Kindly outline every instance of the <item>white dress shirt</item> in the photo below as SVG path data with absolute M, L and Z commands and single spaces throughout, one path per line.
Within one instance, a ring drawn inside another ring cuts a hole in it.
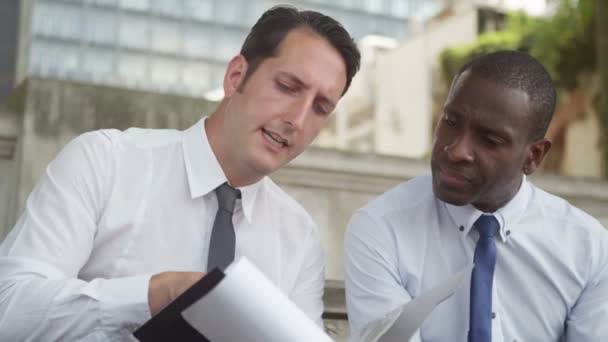
M 135 339 L 129 334 L 151 317 L 147 300 L 149 279 L 153 274 L 164 271 L 206 271 L 210 235 L 218 205 L 214 189 L 227 180 L 208 142 L 203 119 L 186 131 L 131 129 L 125 131 L 103 130 L 83 134 L 70 142 L 48 166 L 44 175 L 28 198 L 25 211 L 0 247 L 0 341 L 118 341 Z M 324 281 L 324 256 L 315 224 L 303 208 L 267 177 L 254 184 L 240 188 L 243 198 L 237 201 L 233 218 L 236 235 L 236 257 L 247 256 L 258 268 L 311 318 L 320 324 Z
M 608 233 L 598 221 L 561 199 L 535 187 L 524 179 L 519 191 L 509 203 L 494 213 L 500 224 L 500 231 L 497 237 L 497 261 L 494 274 L 493 299 L 492 341 L 557 341 L 565 337 L 568 342 L 608 341 Z M 473 256 L 478 234 L 472 227 L 482 212 L 469 205 L 458 207 L 446 204 L 433 195 L 430 175 L 413 179 L 389 191 L 356 212 L 349 225 L 345 241 L 345 279 L 347 306 L 352 331 L 356 332 L 369 322 L 383 317 L 387 312 L 429 290 L 473 262 Z M 467 279 L 454 295 L 438 306 L 425 321 L 416 337 L 418 341 L 466 341 L 469 324 L 469 301 L 470 279 Z

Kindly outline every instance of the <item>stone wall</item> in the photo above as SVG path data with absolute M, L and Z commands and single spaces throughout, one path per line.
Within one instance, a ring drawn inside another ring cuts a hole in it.
M 4 234 L 15 222 L 18 209 L 18 203 L 16 195 L 19 181 L 18 156 L 20 153 L 22 139 L 17 138 L 22 135 L 23 109 L 26 86 L 24 85 L 15 90 L 12 96 L 0 104 L 0 240 Z

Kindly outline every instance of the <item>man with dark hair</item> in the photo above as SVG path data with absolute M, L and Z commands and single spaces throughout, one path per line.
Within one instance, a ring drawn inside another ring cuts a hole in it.
M 281 6 L 270 10 L 263 14 L 246 38 L 240 53 L 248 62 L 249 66 L 245 80 L 256 70 L 259 63 L 265 59 L 276 55 L 279 44 L 289 32 L 297 28 L 304 29 L 323 37 L 338 50 L 344 61 L 346 69 L 346 85 L 343 94 L 347 91 L 353 78 L 359 67 L 360 55 L 350 36 L 345 34 L 344 29 L 328 17 L 313 11 L 298 11 L 298 9 Z
M 554 110 L 556 95 L 550 76 L 538 61 L 526 54 L 512 51 L 501 51 L 476 58 L 464 66 L 453 80 L 442 114 L 436 128 L 431 164 L 432 175 L 415 178 L 385 193 L 355 213 L 349 224 L 345 241 L 345 281 L 348 311 L 352 332 L 357 333 L 367 324 L 441 283 L 444 279 L 474 263 L 473 274 L 455 294 L 437 307 L 426 320 L 415 338 L 419 341 L 571 341 L 608 341 L 608 247 L 608 233 L 599 222 L 567 202 L 532 185 L 527 179 L 539 166 L 551 145 L 544 135 Z
M 68 144 L 51 163 L 28 199 L 25 211 L 0 247 L 0 341 L 57 340 L 115 341 L 129 339 L 131 332 L 177 297 L 214 267 L 225 268 L 235 257 L 246 256 L 312 319 L 321 324 L 324 269 L 323 251 L 311 216 L 266 176 L 301 153 L 319 133 L 359 67 L 359 53 L 351 37 L 338 22 L 320 13 L 281 6 L 270 9 L 253 28 L 240 54 L 229 61 L 223 83 L 225 97 L 214 112 L 185 131 L 129 129 L 125 131 L 103 130 L 83 134 Z

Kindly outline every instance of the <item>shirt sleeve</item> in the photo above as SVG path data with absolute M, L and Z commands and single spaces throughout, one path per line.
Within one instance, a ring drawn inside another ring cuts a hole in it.
M 13 229 L 0 246 L 0 341 L 109 340 L 108 336 L 129 333 L 150 317 L 147 301 L 147 294 L 150 275 L 111 279 L 96 279 L 85 281 L 78 278 L 80 270 L 87 261 L 93 248 L 97 227 L 111 182 L 112 172 L 111 140 L 101 131 L 83 134 L 66 145 L 54 160 L 47 167 L 43 176 L 28 198 L 24 212 Z
M 311 232 L 305 242 L 305 250 L 302 267 L 297 276 L 294 288 L 291 292 L 289 296 L 292 301 L 310 318 L 321 327 L 323 326 L 322 318 L 323 308 L 323 296 L 325 279 L 324 258 L 324 253 L 319 239 L 315 233 L 315 229 L 311 229 Z
M 375 220 L 363 211 L 357 211 L 351 219 L 346 231 L 344 243 L 344 257 L 346 301 L 350 327 L 351 335 L 358 336 L 368 323 L 380 319 L 400 305 L 409 302 L 412 298 L 403 285 L 399 272 L 396 243 L 388 228 Z M 419 332 L 410 341 L 420 341 Z
M 602 242 L 597 245 L 597 253 L 594 253 L 593 248 L 589 250 L 589 262 L 590 276 L 587 284 L 569 314 L 566 324 L 566 341 L 588 342 L 595 341 L 608 341 L 608 298 L 608 235 L 602 230 L 602 235 L 603 239 L 596 239 Z

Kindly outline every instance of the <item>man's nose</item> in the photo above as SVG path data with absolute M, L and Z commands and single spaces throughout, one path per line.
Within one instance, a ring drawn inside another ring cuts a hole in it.
M 464 134 L 454 138 L 452 142 L 444 146 L 444 149 L 447 154 L 449 159 L 453 162 L 473 162 L 474 158 L 473 143 L 472 139 L 466 134 Z
M 293 129 L 298 130 L 302 129 L 305 123 L 306 119 L 310 112 L 311 105 L 311 101 L 305 98 L 302 98 L 292 104 L 286 114 L 284 119 Z

